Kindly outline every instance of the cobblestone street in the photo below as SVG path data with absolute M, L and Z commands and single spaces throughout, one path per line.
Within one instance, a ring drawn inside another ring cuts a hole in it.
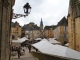
M 39 60 L 35 57 L 30 53 L 29 53 L 28 49 L 24 47 L 25 51 L 25 55 L 19 57 L 21 58 L 18 58 L 18 55 L 14 56 L 11 57 L 11 60 Z

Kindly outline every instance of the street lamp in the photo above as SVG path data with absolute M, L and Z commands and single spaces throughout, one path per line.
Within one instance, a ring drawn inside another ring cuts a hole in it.
M 24 17 L 28 16 L 29 13 L 30 15 L 31 9 L 31 5 L 30 7 L 29 3 L 26 3 L 23 7 L 25 15 L 23 14 L 19 14 L 13 13 L 13 19 L 20 18 L 20 17 Z
M 23 8 L 24 8 L 24 12 L 26 15 L 30 14 L 31 8 L 29 4 L 30 3 L 26 3 Z

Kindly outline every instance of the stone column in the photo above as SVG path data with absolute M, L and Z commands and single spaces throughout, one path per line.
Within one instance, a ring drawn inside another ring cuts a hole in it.
M 14 5 L 15 0 L 6 0 L 0 0 L 0 60 L 10 60 L 10 26 L 11 16 L 12 10 L 11 12 L 12 9 L 13 4 Z M 12 5 L 11 2 L 11 1 L 12 1 Z
M 8 42 L 6 45 L 7 37 L 7 25 L 6 27 L 7 21 L 7 15 L 8 7 L 9 5 L 8 0 L 0 0 L 0 16 L 1 14 L 0 19 L 0 60 L 9 60 L 9 55 L 8 56 L 7 53 L 10 54 L 7 52 L 9 51 L 9 47 Z

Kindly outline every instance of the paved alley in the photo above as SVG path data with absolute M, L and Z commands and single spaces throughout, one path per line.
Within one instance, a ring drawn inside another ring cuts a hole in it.
M 21 55 L 19 59 L 18 56 L 19 55 L 13 56 L 12 55 L 11 60 L 39 60 L 30 53 L 29 52 L 27 48 L 25 47 L 24 46 L 25 52 L 25 53 L 22 57 Z

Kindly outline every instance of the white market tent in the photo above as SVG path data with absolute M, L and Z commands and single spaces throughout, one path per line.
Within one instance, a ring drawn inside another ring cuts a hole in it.
M 20 38 L 17 40 L 12 40 L 12 46 L 20 46 L 22 42 L 27 41 L 25 40 L 29 40 L 25 37 L 21 38 L 20 40 Z
M 66 47 L 70 46 L 69 45 L 69 43 L 65 44 Z
M 53 44 L 55 45 L 56 44 L 61 45 L 61 42 L 60 42 L 56 40 L 54 39 L 56 38 L 49 38 L 48 41 Z
M 34 40 L 41 40 L 43 38 L 37 38 Z
M 78 52 L 67 47 L 66 47 L 59 45 L 54 45 L 50 43 L 49 43 L 46 39 L 42 40 L 39 42 L 32 45 L 40 51 L 40 52 L 52 55 L 55 55 L 63 57 L 71 58 L 80 60 L 80 52 Z
M 52 39 L 56 40 L 56 38 L 50 38 L 48 39 Z

